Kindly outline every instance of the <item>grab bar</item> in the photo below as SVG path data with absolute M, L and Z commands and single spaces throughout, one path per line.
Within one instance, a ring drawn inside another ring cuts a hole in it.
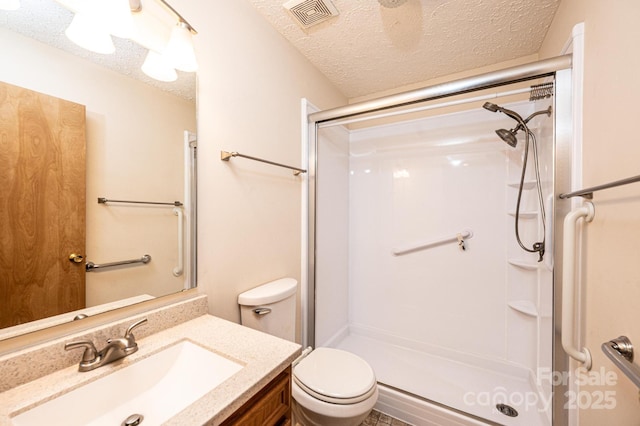
M 630 340 L 625 336 L 621 336 L 608 342 L 604 342 L 601 347 L 606 356 L 640 389 L 640 367 L 633 363 L 633 346 Z
M 96 264 L 93 262 L 87 262 L 86 267 L 85 265 L 86 272 L 91 272 L 99 269 L 118 266 L 130 264 L 141 263 L 146 264 L 151 261 L 151 255 L 146 254 L 141 257 L 142 258 L 129 260 L 101 264 Z
M 178 264 L 173 270 L 173 275 L 177 277 L 183 274 L 183 270 L 184 244 L 183 239 L 183 233 L 184 228 L 183 219 L 183 213 L 181 208 L 177 207 L 173 209 L 174 214 L 178 216 Z
M 466 248 L 464 242 L 465 239 L 473 238 L 473 232 L 467 229 L 451 237 L 444 237 L 434 240 L 426 242 L 419 242 L 404 246 L 394 248 L 391 253 L 396 256 L 407 254 L 416 251 L 433 247 L 452 242 L 457 242 L 461 250 L 465 250 Z
M 560 194 L 558 198 L 563 199 L 570 198 L 576 196 L 581 196 L 589 199 L 593 199 L 593 192 L 620 186 L 626 185 L 631 183 L 640 182 L 640 175 L 632 177 L 608 183 L 567 193 Z
M 262 162 L 268 164 L 293 170 L 293 174 L 297 176 L 302 173 L 307 173 L 307 170 L 274 162 L 267 160 L 242 154 L 235 152 L 221 151 L 221 161 L 228 161 L 232 157 L 240 157 L 250 159 L 256 161 Z
M 585 222 L 591 222 L 595 214 L 595 209 L 592 203 L 588 202 L 583 206 L 578 208 L 568 213 L 564 220 L 563 241 L 563 262 L 562 289 L 562 324 L 561 337 L 562 347 L 569 356 L 580 362 L 582 362 L 587 370 L 591 370 L 591 356 L 590 352 L 586 347 L 581 350 L 574 347 L 574 329 L 576 296 L 575 295 L 575 278 L 576 226 L 577 222 L 580 218 L 584 218 Z
M 160 202 L 142 201 L 120 200 L 114 200 L 108 199 L 104 197 L 98 197 L 98 204 L 115 203 L 141 204 L 148 205 L 158 205 L 181 206 L 184 204 L 178 201 L 170 202 Z

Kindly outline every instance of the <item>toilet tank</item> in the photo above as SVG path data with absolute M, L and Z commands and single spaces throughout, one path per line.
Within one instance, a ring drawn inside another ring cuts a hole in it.
M 297 281 L 292 278 L 282 278 L 259 286 L 238 295 L 238 301 L 241 311 L 241 323 L 245 326 L 291 341 L 295 341 L 296 307 L 296 301 Z

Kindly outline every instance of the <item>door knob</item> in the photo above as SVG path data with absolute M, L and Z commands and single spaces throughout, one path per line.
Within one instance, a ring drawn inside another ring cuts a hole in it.
M 69 260 L 74 263 L 81 263 L 84 259 L 85 258 L 81 255 L 74 253 L 73 253 L 69 255 Z

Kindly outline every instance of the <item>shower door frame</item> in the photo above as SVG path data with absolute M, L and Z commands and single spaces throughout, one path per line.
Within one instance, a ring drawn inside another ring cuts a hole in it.
M 556 128 L 554 138 L 554 190 L 557 195 L 572 187 L 572 177 L 576 177 L 571 165 L 576 156 L 573 152 L 574 132 L 580 133 L 574 126 L 575 92 L 580 89 L 574 84 L 573 71 L 573 54 L 566 54 L 561 56 L 517 66 L 402 93 L 322 111 L 307 114 L 308 158 L 308 201 L 307 268 L 306 275 L 307 281 L 306 296 L 303 322 L 306 326 L 303 339 L 306 346 L 315 347 L 316 216 L 317 190 L 317 167 L 318 131 L 321 124 L 371 113 L 385 112 L 397 108 L 521 82 L 546 77 L 553 77 L 555 81 L 556 109 Z M 554 196 L 552 222 L 554 226 L 554 260 L 553 297 L 554 303 L 553 326 L 553 371 L 569 371 L 569 360 L 560 343 L 562 252 L 561 240 L 563 221 L 555 218 L 562 217 L 570 211 L 571 203 L 557 201 Z M 563 426 L 569 424 L 568 413 L 564 408 L 568 387 L 566 383 L 553 384 L 553 425 Z

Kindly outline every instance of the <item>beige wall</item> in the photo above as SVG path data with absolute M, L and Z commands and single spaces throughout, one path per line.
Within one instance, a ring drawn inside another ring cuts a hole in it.
M 199 205 L 198 276 L 199 290 L 209 295 L 210 312 L 225 319 L 239 321 L 238 294 L 248 289 L 277 278 L 289 276 L 300 280 L 301 272 L 301 188 L 305 178 L 293 176 L 290 171 L 236 157 L 227 163 L 220 160 L 220 150 L 236 151 L 286 164 L 301 165 L 301 98 L 306 97 L 320 108 L 328 108 L 344 104 L 348 101 L 245 0 L 222 1 L 182 0 L 172 3 L 198 31 L 196 46 L 200 68 L 198 75 Z
M 583 155 L 583 182 L 585 186 L 592 186 L 640 174 L 640 146 L 632 128 L 637 119 L 640 90 L 638 44 L 640 40 L 640 3 L 636 0 L 617 0 L 613 2 L 598 0 L 563 0 L 540 52 L 541 58 L 558 55 L 570 35 L 573 24 L 585 22 L 584 122 Z M 614 392 L 616 405 L 613 410 L 592 408 L 580 410 L 578 423 L 582 426 L 611 424 L 624 425 L 640 425 L 640 406 L 638 390 L 605 356 L 600 348 L 601 343 L 625 334 L 640 350 L 640 272 L 638 268 L 640 231 L 640 182 L 628 186 L 596 193 L 594 199 L 596 213 L 594 221 L 586 227 L 586 251 L 584 259 L 586 264 L 586 344 L 593 356 L 593 372 L 602 368 L 617 373 L 617 385 L 584 387 L 580 390 L 594 397 L 605 391 Z

